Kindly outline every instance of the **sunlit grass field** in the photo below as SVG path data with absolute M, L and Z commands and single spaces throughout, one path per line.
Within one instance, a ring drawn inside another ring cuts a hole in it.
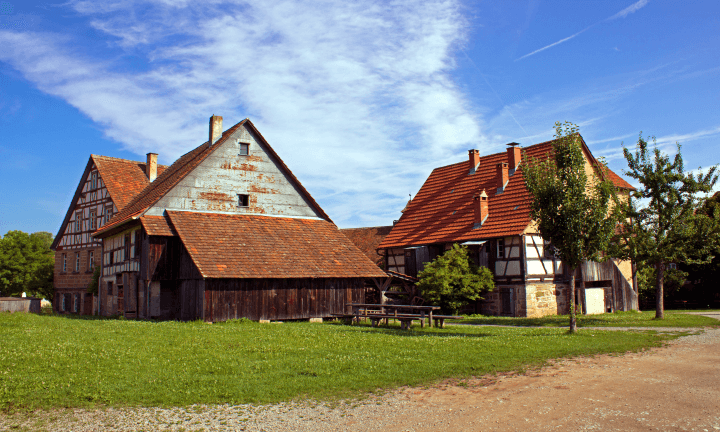
M 316 324 L 304 322 L 277 324 L 261 324 L 245 321 L 209 324 L 201 322 L 158 322 L 100 319 L 82 319 L 63 316 L 0 313 L 0 410 L 10 411 L 40 408 L 139 405 L 146 406 L 180 406 L 199 403 L 267 403 L 305 398 L 324 399 L 351 398 L 395 386 L 424 384 L 447 378 L 461 378 L 503 371 L 522 370 L 559 357 L 630 351 L 658 345 L 672 336 L 630 332 L 583 331 L 573 336 L 558 328 L 529 329 L 453 326 L 443 329 L 372 328 L 366 325 L 348 326 L 334 323 Z
M 577 327 L 704 327 L 720 327 L 720 321 L 713 318 L 697 315 L 687 314 L 677 311 L 665 311 L 665 318 L 661 320 L 655 319 L 655 311 L 630 311 L 593 315 L 577 315 Z M 462 320 L 455 320 L 451 322 L 474 324 L 488 324 L 522 326 L 567 327 L 569 323 L 569 315 L 553 315 L 540 318 L 523 318 L 499 317 L 476 315 L 471 315 Z

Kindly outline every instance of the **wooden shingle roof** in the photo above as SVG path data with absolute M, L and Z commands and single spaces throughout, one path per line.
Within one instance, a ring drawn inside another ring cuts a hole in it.
M 406 247 L 438 243 L 446 243 L 495 238 L 520 234 L 531 224 L 530 209 L 530 196 L 525 185 L 522 170 L 524 162 L 521 162 L 516 172 L 511 176 L 503 192 L 498 194 L 497 163 L 508 162 L 508 154 L 504 152 L 480 157 L 480 166 L 474 174 L 469 174 L 468 160 L 448 166 L 437 168 L 432 172 L 417 194 L 407 206 L 399 220 L 378 248 Z M 484 190 L 488 196 L 488 218 L 479 229 L 474 228 L 473 196 Z M 523 156 L 545 159 L 552 151 L 553 140 L 523 148 Z M 608 169 L 608 176 L 618 188 L 633 189 L 630 185 Z M 594 165 L 598 164 L 590 154 L 590 161 Z M 583 142 L 584 149 L 591 154 Z
M 240 215 L 178 211 L 167 211 L 170 220 L 202 276 L 206 278 L 335 278 L 386 277 L 387 275 L 374 264 L 332 223 L 325 220 L 277 217 L 254 215 Z

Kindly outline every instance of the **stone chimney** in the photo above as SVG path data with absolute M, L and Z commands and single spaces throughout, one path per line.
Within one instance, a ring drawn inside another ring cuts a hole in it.
M 146 165 L 145 170 L 149 181 L 152 182 L 157 178 L 157 160 L 158 154 L 154 153 L 147 153 Z
M 488 197 L 484 189 L 480 194 L 476 194 L 473 198 L 474 220 L 474 229 L 480 228 L 483 224 L 487 218 L 489 214 L 488 207 Z
M 478 150 L 474 149 L 473 150 L 469 150 L 469 174 L 473 174 L 479 166 L 480 161 L 479 152 Z
M 514 173 L 521 161 L 521 148 L 517 142 L 513 142 L 508 144 L 508 148 L 507 148 L 509 168 L 510 172 Z
M 212 145 L 222 136 L 222 126 L 223 118 L 220 116 L 216 116 L 214 115 L 210 117 L 209 126 L 209 144 Z
M 498 163 L 496 167 L 497 171 L 496 177 L 497 189 L 497 195 L 503 192 L 506 185 L 507 185 L 509 177 L 508 168 L 508 163 Z

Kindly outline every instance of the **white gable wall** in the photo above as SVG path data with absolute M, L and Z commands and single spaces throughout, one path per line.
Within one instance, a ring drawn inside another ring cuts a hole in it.
M 268 153 L 260 141 L 244 124 L 217 148 L 197 167 L 145 213 L 151 215 L 162 215 L 165 210 L 183 210 L 245 214 L 256 214 L 297 217 L 320 217 L 285 175 Z M 249 194 L 249 206 L 239 207 L 238 194 Z M 249 155 L 240 157 L 240 143 L 249 143 Z

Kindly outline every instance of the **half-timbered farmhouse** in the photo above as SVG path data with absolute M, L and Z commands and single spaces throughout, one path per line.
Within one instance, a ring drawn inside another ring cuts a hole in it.
M 476 305 L 478 312 L 491 315 L 520 316 L 539 316 L 569 312 L 569 271 L 554 255 L 552 246 L 541 237 L 530 217 L 530 198 L 523 179 L 523 156 L 545 158 L 552 149 L 553 141 L 523 148 L 514 142 L 509 145 L 506 152 L 480 157 L 478 150 L 470 150 L 468 160 L 434 170 L 378 248 L 385 256 L 385 269 L 416 277 L 427 263 L 456 243 L 467 245 L 475 264 L 491 268 L 495 275 L 497 289 Z M 599 294 L 602 311 L 637 309 L 637 295 L 632 283 L 631 263 L 608 261 L 604 263 L 585 262 L 579 275 L 587 288 L 604 288 L 592 291 L 594 300 Z M 592 179 L 600 175 L 599 164 L 582 141 L 588 176 Z M 621 196 L 628 200 L 632 186 L 611 171 L 602 175 L 609 175 Z
M 255 320 L 274 320 L 330 317 L 334 313 L 344 313 L 348 302 L 364 301 L 365 278 L 388 277 L 342 234 L 249 120 L 245 119 L 222 133 L 222 117 L 213 116 L 210 120 L 209 140 L 178 159 L 93 235 L 103 243 L 100 295 L 100 314 L 144 318 L 219 321 L 243 317 Z
M 53 308 L 55 312 L 62 313 L 91 314 L 93 309 L 92 294 L 88 294 L 87 290 L 95 267 L 100 265 L 102 248 L 101 240 L 91 237 L 92 232 L 105 224 L 136 195 L 146 187 L 166 167 L 157 165 L 157 154 L 149 154 L 146 163 L 95 155 L 90 156 L 69 208 L 51 247 L 55 252 L 54 283 L 55 293 Z

